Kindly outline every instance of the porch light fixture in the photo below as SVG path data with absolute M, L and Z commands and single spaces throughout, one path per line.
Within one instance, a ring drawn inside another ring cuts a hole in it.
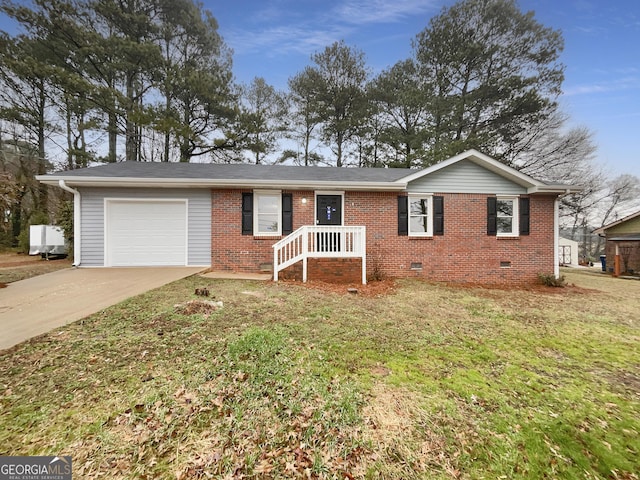
M 302 197 L 301 202 L 302 204 L 306 204 L 307 203 L 307 199 L 306 197 Z

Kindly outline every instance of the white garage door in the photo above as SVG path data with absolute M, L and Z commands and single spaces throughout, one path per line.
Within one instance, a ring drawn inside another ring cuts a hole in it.
M 167 266 L 186 265 L 187 252 L 187 200 L 164 201 L 158 200 L 106 200 L 105 266 Z

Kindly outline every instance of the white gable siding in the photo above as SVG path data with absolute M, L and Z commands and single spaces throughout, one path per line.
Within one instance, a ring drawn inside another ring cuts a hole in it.
M 81 266 L 104 266 L 104 198 L 175 199 L 188 199 L 188 264 L 193 266 L 210 265 L 211 261 L 211 192 L 207 189 L 156 189 L 124 188 L 79 188 L 81 195 Z
M 463 160 L 452 165 L 410 182 L 407 187 L 408 192 L 441 193 L 511 194 L 515 195 L 527 193 L 525 188 L 468 160 Z

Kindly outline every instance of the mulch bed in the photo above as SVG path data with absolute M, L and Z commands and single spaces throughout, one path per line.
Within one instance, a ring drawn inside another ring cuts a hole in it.
M 376 281 L 371 281 L 365 285 L 357 284 L 346 284 L 325 282 L 309 280 L 305 283 L 294 280 L 280 280 L 284 283 L 298 285 L 317 290 L 326 291 L 344 295 L 357 295 L 365 297 L 379 297 L 395 293 L 396 289 L 396 280 L 392 278 Z M 552 287 L 541 284 L 517 285 L 488 285 L 476 283 L 451 283 L 440 283 L 449 288 L 453 288 L 473 290 L 478 290 L 489 296 L 496 294 L 502 294 L 506 291 L 518 291 L 545 294 L 555 294 L 560 295 L 573 294 L 582 295 L 594 293 L 598 293 L 598 291 L 580 287 L 572 284 L 568 284 L 563 287 Z M 428 283 L 434 283 L 427 280 L 423 280 Z
M 385 279 L 378 281 L 371 281 L 365 285 L 359 284 L 346 284 L 325 282 L 309 280 L 305 283 L 293 280 L 284 280 L 283 283 L 293 284 L 323 291 L 329 291 L 337 294 L 370 297 L 379 297 L 394 293 L 396 289 L 395 279 Z

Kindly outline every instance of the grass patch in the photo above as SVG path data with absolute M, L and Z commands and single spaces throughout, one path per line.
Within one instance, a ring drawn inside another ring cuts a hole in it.
M 200 277 L 186 279 L 134 298 L 15 349 L 0 358 L 0 455 L 72 454 L 76 478 L 585 478 L 636 478 L 640 465 L 640 359 L 638 318 L 640 283 L 566 270 L 567 288 L 529 291 L 453 288 L 416 281 L 399 281 L 394 294 L 375 298 L 336 294 L 294 285 L 219 280 L 208 286 L 224 307 L 207 313 L 173 307 L 195 299 L 193 291 L 204 284 Z

